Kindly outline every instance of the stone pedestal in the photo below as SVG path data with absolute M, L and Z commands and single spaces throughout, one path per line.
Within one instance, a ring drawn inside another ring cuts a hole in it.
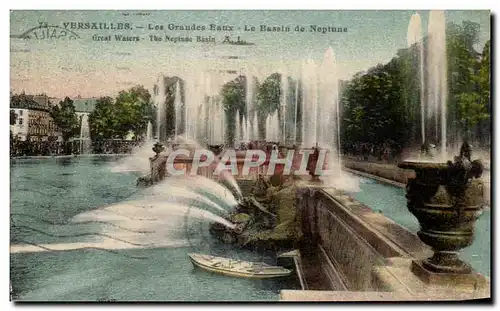
M 486 299 L 491 298 L 489 278 L 475 272 L 468 274 L 436 273 L 430 272 L 417 263 L 418 261 L 407 258 L 390 258 L 388 261 L 388 266 L 380 266 L 375 268 L 373 272 L 373 277 L 378 285 L 379 290 L 391 292 L 401 295 L 406 296 L 406 300 L 457 300 Z
M 479 289 L 483 289 L 489 287 L 489 283 L 486 278 L 482 275 L 473 271 L 470 273 L 437 273 L 430 271 L 424 267 L 422 260 L 413 260 L 411 266 L 411 270 L 413 274 L 426 284 L 447 287 L 458 287 L 469 290 L 473 291 Z

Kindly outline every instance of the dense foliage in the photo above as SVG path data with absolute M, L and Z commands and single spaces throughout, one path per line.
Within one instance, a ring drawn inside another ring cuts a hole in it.
M 80 123 L 76 114 L 75 107 L 73 102 L 74 101 L 67 97 L 57 105 L 52 106 L 51 115 L 55 124 L 59 129 L 61 133 L 63 141 L 65 142 L 79 133 L 80 129 Z
M 11 109 L 10 112 L 10 125 L 14 125 L 16 123 L 18 115 L 17 117 L 17 115 L 14 110 Z
M 151 96 L 148 90 L 141 86 L 135 86 L 126 91 L 121 91 L 115 99 L 108 97 L 102 97 L 98 99 L 95 108 L 89 115 L 89 124 L 92 141 L 100 141 L 110 139 L 124 139 L 130 132 L 134 133 L 136 140 L 145 135 L 147 127 L 148 121 L 155 122 L 154 107 L 151 102 Z
M 223 106 L 227 122 L 225 135 L 227 144 L 232 145 L 235 139 L 236 127 L 235 119 L 238 113 L 240 120 L 240 127 L 243 123 L 243 118 L 246 117 L 246 77 L 240 76 L 235 79 L 227 83 L 223 86 L 221 91 L 222 101 Z M 241 127 L 239 132 L 241 133 Z
M 419 55 L 417 45 L 400 51 L 389 63 L 377 66 L 354 76 L 348 83 L 342 95 L 343 117 L 341 129 L 344 148 L 353 143 L 360 142 L 379 145 L 385 143 L 398 147 L 409 146 L 410 143 L 421 143 L 420 126 L 420 104 Z M 490 42 L 487 43 L 480 54 L 474 48 L 478 41 L 479 25 L 465 20 L 461 25 L 448 23 L 446 37 L 448 73 L 447 132 L 452 141 L 456 141 L 465 137 L 484 143 L 488 143 L 490 127 L 489 117 L 490 113 L 490 101 L 489 70 L 490 66 L 489 53 Z

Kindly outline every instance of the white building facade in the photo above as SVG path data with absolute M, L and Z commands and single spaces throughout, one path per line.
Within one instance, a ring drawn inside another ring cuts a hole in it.
M 28 124 L 30 110 L 28 109 L 20 109 L 12 108 L 17 116 L 15 123 L 15 124 L 10 126 L 10 130 L 11 130 L 14 137 L 16 137 L 17 136 L 19 140 L 25 141 L 27 139 L 29 131 L 29 122 Z

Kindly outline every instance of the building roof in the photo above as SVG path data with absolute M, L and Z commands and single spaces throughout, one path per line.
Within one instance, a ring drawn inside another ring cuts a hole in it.
M 49 111 L 48 100 L 46 100 L 40 96 L 36 96 L 30 95 L 20 94 L 18 95 L 12 95 L 10 103 L 10 108 L 18 109 L 22 109 L 39 110 Z
M 49 100 L 48 96 L 44 95 L 34 95 L 33 98 L 33 100 L 43 106 L 48 107 L 49 105 Z
M 97 98 L 73 98 L 73 103 L 75 107 L 75 111 L 78 112 L 84 112 L 88 113 L 92 112 L 95 108 L 96 102 L 97 102 Z

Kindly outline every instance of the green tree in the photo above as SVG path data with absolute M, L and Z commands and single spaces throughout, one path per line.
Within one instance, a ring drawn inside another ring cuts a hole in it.
M 181 110 L 185 110 L 185 105 L 184 84 L 183 80 L 176 76 L 172 77 L 164 77 L 165 93 L 164 112 L 164 121 L 160 130 L 161 132 L 166 134 L 166 139 L 175 137 L 176 131 L 176 124 L 179 123 L 178 135 L 183 133 L 185 121 L 184 118 L 184 114 L 181 113 L 180 120 L 176 120 L 176 114 L 175 99 L 177 82 L 179 81 L 180 90 L 181 96 L 181 103 L 183 103 L 180 108 Z
M 489 114 L 486 107 L 485 103 L 481 101 L 480 93 L 476 92 L 463 92 L 455 96 L 457 101 L 459 121 L 464 133 L 469 137 L 470 137 L 472 129 L 481 121 L 489 118 Z
M 259 133 L 260 139 L 264 139 L 266 135 L 266 118 L 271 114 L 278 113 L 278 118 L 281 123 L 280 97 L 281 99 L 281 74 L 277 73 L 274 73 L 265 79 L 258 89 L 257 100 L 257 112 L 259 129 Z
M 10 125 L 14 125 L 16 123 L 18 115 L 17 115 L 13 109 L 11 109 L 10 112 Z
M 119 122 L 119 126 L 118 130 L 126 135 L 131 130 L 135 135 L 136 139 L 145 134 L 148 121 L 153 120 L 151 96 L 148 90 L 143 87 L 145 86 L 135 86 L 126 91 L 121 91 L 115 100 L 116 116 Z
M 485 45 L 482 52 L 481 57 L 479 64 L 478 80 L 480 97 L 481 97 L 481 102 L 485 103 L 488 107 L 488 112 L 490 108 L 489 106 L 490 102 L 490 66 L 491 68 L 490 59 L 490 40 L 488 40 Z
M 62 137 L 64 142 L 65 142 L 79 133 L 80 125 L 75 111 L 75 107 L 72 100 L 67 97 L 62 101 L 60 101 L 59 105 L 55 105 L 52 107 L 51 114 L 54 122 L 61 132 Z
M 449 92 L 448 101 L 448 136 L 451 141 L 457 141 L 463 135 L 469 136 L 472 129 L 482 117 L 481 115 L 473 116 L 477 113 L 482 114 L 482 109 L 470 101 L 477 100 L 478 96 L 477 75 L 479 54 L 474 47 L 478 42 L 479 38 L 479 24 L 468 21 L 463 21 L 461 25 L 451 22 L 447 24 L 446 43 L 447 52 L 448 78 L 448 88 Z
M 384 65 L 378 65 L 354 76 L 348 83 L 341 95 L 341 104 L 343 108 L 343 117 L 341 129 L 342 141 L 345 147 L 353 142 L 368 142 L 377 144 L 386 141 L 391 141 L 398 145 L 402 146 L 420 139 L 417 130 L 422 117 L 420 111 L 420 90 L 419 67 L 420 61 L 426 62 L 426 54 L 421 61 L 417 44 L 407 49 L 400 50 L 390 62 Z M 465 21 L 460 25 L 451 22 L 447 26 L 446 46 L 448 71 L 448 98 L 447 109 L 448 141 L 455 141 L 464 134 L 469 135 L 473 132 L 481 132 L 475 138 L 489 136 L 491 103 L 490 92 L 490 42 L 486 43 L 481 54 L 473 48 L 478 43 L 479 24 Z M 423 41 L 424 51 L 429 41 L 425 37 Z M 424 80 L 424 85 L 430 82 Z
M 127 134 L 120 131 L 119 120 L 117 117 L 117 110 L 111 97 L 102 97 L 97 100 L 95 108 L 89 115 L 89 126 L 91 138 L 94 141 L 101 141 L 106 139 L 121 138 Z
M 491 128 L 491 96 L 490 89 L 491 85 L 490 80 L 490 69 L 491 65 L 490 60 L 490 40 L 488 40 L 485 45 L 482 52 L 479 64 L 479 68 L 478 77 L 477 81 L 479 90 L 479 99 L 480 103 L 485 107 L 480 110 L 486 114 L 479 122 L 477 136 L 482 143 L 488 145 L 490 144 Z
M 222 102 L 226 117 L 227 122 L 226 133 L 226 143 L 230 145 L 234 144 L 236 129 L 236 125 L 235 121 L 237 112 L 239 111 L 240 121 L 240 126 L 242 123 L 243 117 L 246 116 L 246 76 L 240 76 L 235 79 L 227 83 L 222 87 L 221 92 Z
M 281 91 L 281 74 L 277 73 L 273 73 L 263 81 L 258 90 L 257 101 L 257 107 L 260 112 L 266 115 L 266 116 L 275 112 L 279 109 L 280 105 Z

